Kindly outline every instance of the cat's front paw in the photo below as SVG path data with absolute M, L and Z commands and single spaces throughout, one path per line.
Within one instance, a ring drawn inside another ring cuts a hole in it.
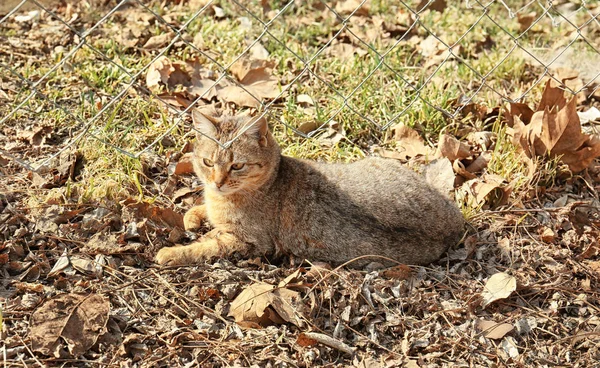
M 200 229 L 205 218 L 206 218 L 206 214 L 205 205 L 201 205 L 193 207 L 185 213 L 183 218 L 184 226 L 185 230 L 192 231 Z
M 178 265 L 185 264 L 186 262 L 185 250 L 183 246 L 176 246 L 170 247 L 161 248 L 158 252 L 155 257 L 156 262 L 161 265 Z
M 205 239 L 202 241 L 196 242 L 186 246 L 181 246 L 167 247 L 160 249 L 155 258 L 157 263 L 163 265 L 182 265 L 199 263 L 204 261 L 223 256 L 219 251 L 219 248 L 215 239 Z

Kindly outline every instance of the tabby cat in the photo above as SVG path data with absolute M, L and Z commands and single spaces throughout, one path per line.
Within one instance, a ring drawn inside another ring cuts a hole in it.
M 439 259 L 449 246 L 456 244 L 462 236 L 465 222 L 458 208 L 417 174 L 405 168 L 396 159 L 368 158 L 349 164 L 330 164 L 297 159 L 281 155 L 280 148 L 269 131 L 266 119 L 254 119 L 247 116 L 210 117 L 193 110 L 193 118 L 196 129 L 204 134 L 198 134 L 193 157 L 194 170 L 204 184 L 204 204 L 191 208 L 184 216 L 185 227 L 189 230 L 198 229 L 206 219 L 213 228 L 198 241 L 186 246 L 161 248 L 156 257 L 158 264 L 190 264 L 235 254 L 245 257 L 292 255 L 313 261 L 322 261 L 339 264 L 361 257 L 351 264 L 357 267 L 374 261 L 390 265 L 386 258 L 406 264 L 424 265 Z M 241 134 L 227 150 L 208 137 L 224 143 Z

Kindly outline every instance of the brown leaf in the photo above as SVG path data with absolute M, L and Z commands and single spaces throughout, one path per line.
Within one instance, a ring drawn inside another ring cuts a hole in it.
M 579 72 L 575 70 L 569 68 L 561 67 L 557 67 L 555 77 L 559 80 L 568 88 L 573 92 L 577 92 L 576 97 L 577 104 L 585 102 L 587 98 L 585 93 L 586 92 L 582 91 L 584 84 L 582 80 L 579 76 Z
M 391 130 L 397 143 L 397 150 L 400 156 L 394 158 L 406 160 L 409 158 L 415 157 L 420 155 L 425 156 L 429 156 L 433 154 L 433 151 L 430 147 L 426 146 L 424 141 L 417 131 L 401 123 L 391 128 Z
M 446 9 L 447 5 L 446 0 L 434 0 L 430 5 L 429 2 L 431 0 L 422 0 L 417 7 L 417 11 L 419 12 L 425 8 L 426 9 L 442 12 Z
M 341 61 L 347 61 L 353 58 L 354 55 L 363 56 L 367 54 L 367 51 L 362 48 L 356 46 L 349 43 L 334 42 L 323 51 L 324 56 L 333 57 Z
M 530 12 L 532 13 L 524 14 L 517 14 L 520 27 L 520 32 L 523 32 L 527 30 L 533 23 L 536 18 L 536 13 L 534 12 Z
M 387 269 L 385 270 L 381 273 L 383 277 L 388 278 L 402 280 L 408 280 L 412 275 L 412 270 L 409 266 L 402 264 Z
M 146 76 L 146 83 L 147 87 L 151 89 L 158 87 L 160 83 L 167 85 L 169 80 L 170 74 L 176 70 L 170 60 L 165 56 L 161 56 L 151 64 L 148 68 Z
M 363 4 L 363 1 L 359 0 L 341 0 L 336 3 L 335 10 L 336 12 L 342 15 L 351 15 L 354 11 L 353 15 L 364 16 L 369 16 L 369 6 L 367 1 Z
M 233 75 L 237 78 L 241 86 L 235 85 L 226 85 L 218 91 L 218 97 L 224 101 L 234 103 L 239 106 L 251 107 L 258 108 L 262 100 L 267 99 L 273 99 L 279 97 L 280 91 L 278 80 L 272 75 L 273 63 L 263 60 L 251 60 L 247 58 L 242 58 L 233 65 L 230 70 Z
M 162 208 L 146 202 L 136 202 L 132 199 L 128 199 L 123 202 L 128 208 L 137 210 L 137 214 L 143 218 L 146 218 L 158 223 L 162 223 L 167 225 L 170 227 L 179 227 L 180 229 L 184 229 L 183 220 L 183 216 L 169 208 Z
M 509 127 L 513 127 L 514 123 L 514 117 L 518 117 L 524 124 L 529 124 L 534 113 L 534 112 L 530 107 L 525 104 L 521 103 L 514 103 L 510 102 L 509 109 L 505 115 L 506 120 Z
M 175 167 L 174 174 L 177 175 L 192 174 L 194 173 L 193 164 L 193 154 L 194 153 L 190 152 L 183 155 Z
M 548 79 L 539 104 L 536 111 L 543 111 L 547 109 L 556 109 L 560 110 L 567 105 L 567 101 L 564 90 L 556 86 L 554 81 L 552 79 Z
M 500 339 L 504 337 L 508 333 L 514 329 L 513 325 L 506 323 L 497 323 L 492 321 L 484 320 L 477 320 L 476 327 L 481 333 L 484 337 L 492 339 Z
M 276 288 L 272 285 L 260 283 L 250 285 L 239 294 L 231 304 L 229 315 L 234 317 L 237 323 L 244 321 L 257 323 L 263 326 L 274 324 L 281 324 L 285 322 L 289 322 L 301 327 L 303 323 L 299 313 L 300 307 L 300 293 L 284 288 Z
M 513 143 L 520 145 L 529 157 L 550 155 L 551 157 L 562 156 L 561 161 L 568 165 L 573 172 L 579 172 L 588 167 L 595 158 L 600 156 L 600 139 L 594 136 L 582 134 L 580 121 L 576 109 L 576 98 L 571 98 L 568 102 L 564 96 L 564 91 L 556 86 L 549 80 L 545 89 L 537 111 L 532 116 L 529 124 L 524 124 L 518 117 L 514 116 L 514 124 L 512 129 Z
M 543 242 L 548 243 L 553 243 L 556 239 L 556 235 L 554 231 L 550 228 L 544 226 L 542 231 L 541 230 L 540 238 Z
M 318 345 L 318 341 L 314 339 L 310 338 L 303 333 L 300 333 L 296 341 L 297 344 L 303 347 L 310 347 Z
M 46 138 L 50 137 L 50 135 L 53 130 L 53 128 L 49 126 L 41 126 L 43 127 L 38 127 L 30 131 L 20 131 L 17 133 L 17 137 L 22 140 L 28 141 L 31 145 L 36 146 L 40 146 L 45 142 Z
M 168 32 L 162 34 L 150 37 L 147 41 L 143 46 L 143 48 L 148 49 L 155 49 L 162 48 L 168 45 L 171 40 L 175 37 L 175 33 L 173 32 Z
M 47 301 L 32 314 L 29 335 L 33 350 L 46 355 L 53 355 L 60 358 L 60 352 L 63 346 L 63 339 L 67 344 L 68 351 L 71 355 L 77 357 L 88 351 L 96 342 L 99 336 L 105 332 L 110 310 L 110 302 L 104 297 L 97 294 L 82 295 L 78 294 L 61 294 Z
M 447 157 L 450 161 L 459 160 L 469 157 L 471 154 L 469 146 L 465 143 L 460 141 L 454 137 L 450 135 L 446 134 L 442 134 L 440 137 L 436 154 L 437 157 Z

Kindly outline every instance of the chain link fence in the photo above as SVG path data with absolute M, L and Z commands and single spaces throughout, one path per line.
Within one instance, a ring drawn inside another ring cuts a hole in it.
M 94 141 L 134 158 L 162 146 L 176 132 L 189 130 L 191 108 L 213 106 L 256 109 L 259 115 L 273 115 L 274 124 L 309 138 L 336 128 L 331 123 L 355 119 L 365 129 L 384 130 L 397 122 L 428 118 L 446 121 L 459 119 L 476 106 L 524 101 L 549 77 L 591 105 L 599 101 L 600 63 L 600 8 L 596 1 L 476 1 L 450 2 L 434 0 L 412 1 L 259 1 L 213 0 L 147 1 L 137 0 L 76 2 L 45 0 L 25 0 L 0 6 L 0 159 L 4 165 L 14 162 L 32 171 L 54 163 L 54 159 L 83 141 Z

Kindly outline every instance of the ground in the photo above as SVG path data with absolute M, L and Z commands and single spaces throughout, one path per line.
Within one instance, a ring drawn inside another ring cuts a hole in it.
M 297 1 L 131 1 L 119 6 L 113 1 L 41 1 L 43 9 L 32 3 L 3 18 L 20 1 L 0 4 L 0 319 L 4 366 L 226 366 L 591 367 L 598 365 L 600 260 L 599 229 L 600 144 L 595 136 L 599 105 L 600 9 L 596 3 L 555 2 L 547 12 L 539 3 L 508 1 L 489 5 L 374 1 Z M 187 109 L 193 107 L 265 114 L 285 155 L 343 163 L 374 154 L 400 160 L 428 177 L 453 196 L 470 225 L 463 239 L 438 262 L 426 267 L 402 265 L 388 269 L 357 269 L 319 264 L 300 259 L 232 259 L 185 267 L 158 267 L 152 259 L 160 247 L 189 243 L 207 231 L 185 232 L 181 214 L 200 201 L 202 187 L 189 168 L 189 151 L 195 135 Z

